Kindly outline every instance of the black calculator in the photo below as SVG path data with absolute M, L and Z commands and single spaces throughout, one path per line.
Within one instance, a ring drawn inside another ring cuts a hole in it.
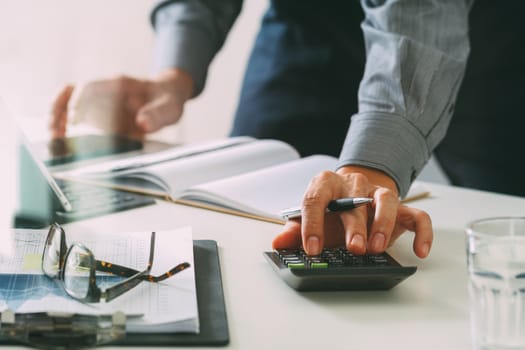
M 402 266 L 386 252 L 378 255 L 355 255 L 343 248 L 325 248 L 319 256 L 308 256 L 303 249 L 279 249 L 272 252 L 264 252 L 264 255 L 281 278 L 291 287 L 299 291 L 327 291 L 386 290 L 390 289 L 414 273 L 418 269 L 414 266 Z

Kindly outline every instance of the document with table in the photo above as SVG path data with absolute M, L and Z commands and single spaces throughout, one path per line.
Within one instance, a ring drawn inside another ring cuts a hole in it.
M 16 313 L 29 313 L 48 312 L 87 315 L 111 315 L 117 312 L 123 312 L 126 316 L 126 331 L 132 333 L 151 333 L 176 332 L 199 333 L 199 322 L 191 227 L 184 228 L 155 232 L 154 258 L 151 275 L 161 275 L 180 262 L 189 262 L 189 268 L 161 282 L 155 283 L 144 281 L 110 302 L 84 303 L 77 301 L 66 294 L 60 284 L 44 275 L 42 271 L 42 253 L 48 230 L 33 230 L 17 229 L 14 234 L 16 246 L 15 256 L 9 257 L 0 257 L 0 313 L 8 309 Z M 147 266 L 150 247 L 150 232 L 101 232 L 97 234 L 82 235 L 67 234 L 67 243 L 80 242 L 92 251 L 97 260 L 102 260 L 141 271 Z M 117 277 L 113 276 L 105 287 L 111 286 Z

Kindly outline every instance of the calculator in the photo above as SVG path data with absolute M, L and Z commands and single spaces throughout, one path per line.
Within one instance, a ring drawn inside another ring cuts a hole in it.
M 370 290 L 388 290 L 416 272 L 417 266 L 403 266 L 386 252 L 376 255 L 369 254 L 363 255 L 355 255 L 344 248 L 325 248 L 319 256 L 308 256 L 303 249 L 278 249 L 271 252 L 264 252 L 264 255 L 278 275 L 292 288 L 299 291 L 347 291 Z

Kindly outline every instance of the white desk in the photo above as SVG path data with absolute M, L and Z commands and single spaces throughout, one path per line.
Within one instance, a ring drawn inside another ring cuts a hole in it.
M 165 203 L 69 224 L 66 229 L 88 232 L 98 230 L 113 231 L 159 230 L 191 225 L 195 239 L 215 239 L 220 247 L 221 265 L 231 339 L 229 349 L 318 349 L 335 347 L 361 349 L 440 349 L 470 349 L 470 336 L 463 228 L 468 221 L 479 217 L 502 215 L 524 215 L 525 199 L 456 188 L 440 185 L 427 184 L 433 197 L 414 202 L 413 206 L 426 210 L 433 218 L 435 234 L 434 244 L 429 258 L 420 261 L 412 252 L 412 234 L 405 234 L 389 252 L 403 264 L 414 264 L 419 267 L 416 273 L 390 291 L 384 292 L 355 292 L 297 293 L 280 280 L 263 257 L 262 252 L 271 249 L 271 240 L 280 230 L 281 226 L 189 207 Z

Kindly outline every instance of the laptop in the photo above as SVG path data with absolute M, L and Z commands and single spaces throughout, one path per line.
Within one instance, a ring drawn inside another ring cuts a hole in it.
M 43 161 L 32 148 L 31 144 L 22 136 L 19 148 L 19 164 L 18 199 L 19 205 L 15 217 L 15 227 L 37 228 L 47 226 L 54 222 L 65 223 L 153 204 L 156 202 L 153 198 L 128 192 L 86 184 L 55 179 Z

